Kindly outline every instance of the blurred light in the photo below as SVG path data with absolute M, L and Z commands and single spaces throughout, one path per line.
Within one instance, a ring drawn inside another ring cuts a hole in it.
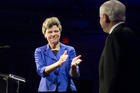
M 69 43 L 69 38 L 66 37 L 62 39 L 62 43 L 67 44 Z
M 8 45 L 0 45 L 0 48 L 10 48 L 12 46 Z

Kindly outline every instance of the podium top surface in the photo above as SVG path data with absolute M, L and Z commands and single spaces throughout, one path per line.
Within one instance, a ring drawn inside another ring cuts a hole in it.
M 26 79 L 22 77 L 17 75 L 11 74 L 6 74 L 0 73 L 0 77 L 8 79 L 9 78 L 17 81 L 26 82 L 25 80 Z

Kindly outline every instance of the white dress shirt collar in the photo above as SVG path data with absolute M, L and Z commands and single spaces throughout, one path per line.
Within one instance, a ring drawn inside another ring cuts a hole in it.
M 111 34 L 114 29 L 114 28 L 123 23 L 125 22 L 120 22 L 118 23 L 113 26 L 112 27 L 110 30 L 109 34 Z

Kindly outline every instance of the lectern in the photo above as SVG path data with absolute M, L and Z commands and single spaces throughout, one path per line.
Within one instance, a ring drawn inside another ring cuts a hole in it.
M 9 90 L 9 85 L 10 81 L 12 81 L 16 83 L 17 85 L 16 89 L 16 93 L 19 93 L 19 90 L 20 82 L 24 82 L 25 84 L 26 80 L 25 82 L 25 78 L 22 77 L 17 75 L 11 74 L 6 74 L 0 73 L 0 93 L 10 93 Z M 12 84 L 11 83 L 11 85 L 12 85 Z M 15 92 L 14 91 L 14 93 L 15 93 Z

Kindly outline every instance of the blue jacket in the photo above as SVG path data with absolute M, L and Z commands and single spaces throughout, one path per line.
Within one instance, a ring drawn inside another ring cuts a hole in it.
M 44 46 L 37 48 L 36 47 L 35 54 L 35 61 L 37 69 L 37 73 L 41 76 L 41 79 L 40 84 L 38 90 L 40 92 L 51 92 L 53 91 L 64 92 L 68 91 L 69 88 L 71 91 L 76 91 L 76 88 L 73 81 L 71 76 L 70 75 L 70 66 L 73 58 L 76 57 L 76 53 L 74 48 L 70 46 L 65 45 L 61 43 L 60 44 L 60 48 L 56 56 L 53 53 L 48 44 Z M 45 77 L 44 71 L 46 67 L 58 61 L 60 57 L 64 52 L 66 50 L 67 50 L 68 58 L 65 63 L 61 66 L 59 67 L 48 75 L 46 76 Z M 77 65 L 77 69 L 79 70 L 79 68 Z M 79 75 L 78 76 L 79 78 Z

